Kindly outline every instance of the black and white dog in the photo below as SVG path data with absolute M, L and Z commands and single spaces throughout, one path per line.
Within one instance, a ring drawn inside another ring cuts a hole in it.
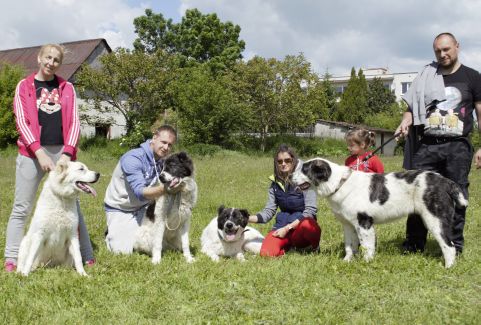
M 247 226 L 249 217 L 248 211 L 244 209 L 226 208 L 222 204 L 218 209 L 218 216 L 214 217 L 202 232 L 201 239 L 201 251 L 210 257 L 215 262 L 219 261 L 219 256 L 236 257 L 237 260 L 244 261 L 244 252 L 250 252 L 254 254 L 259 254 L 262 243 L 264 238 L 259 231 L 251 227 Z
M 327 199 L 334 214 L 343 225 L 346 255 L 344 260 L 351 261 L 360 244 L 365 250 L 364 258 L 367 262 L 375 256 L 375 237 L 374 224 L 389 222 L 410 215 L 419 215 L 440 246 L 444 257 L 446 269 L 455 264 L 455 249 L 450 238 L 451 228 L 455 207 L 466 207 L 468 203 L 458 186 L 450 180 L 434 172 L 428 171 L 409 171 L 383 174 L 367 173 L 352 170 L 346 166 L 342 166 L 321 158 L 314 158 L 306 162 L 292 174 L 292 182 L 303 190 L 313 187 L 317 190 L 318 195 Z
M 192 210 L 196 203 L 197 199 L 197 185 L 194 179 L 194 167 L 191 158 L 184 152 L 179 152 L 166 158 L 161 172 L 159 178 L 166 188 L 166 193 L 158 198 L 154 204 L 148 209 L 140 227 L 137 232 L 134 244 L 134 250 L 144 252 L 152 256 L 152 264 L 160 264 L 162 251 L 166 249 L 178 250 L 182 252 L 187 262 L 192 263 L 194 259 L 190 251 L 189 240 L 189 233 L 192 214 Z

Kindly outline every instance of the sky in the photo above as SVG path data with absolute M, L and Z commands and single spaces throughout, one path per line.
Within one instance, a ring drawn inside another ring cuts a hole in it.
M 460 62 L 481 71 L 481 41 L 479 24 L 481 8 L 481 0 L 410 0 L 396 1 L 374 0 L 338 0 L 334 1 L 320 0 L 79 0 L 18 0 L 3 2 L 0 14 L 0 50 L 105 37 L 111 48 L 124 47 L 131 48 L 136 36 L 133 25 L 133 19 L 144 14 L 145 8 L 150 8 L 156 13 L 162 13 L 165 18 L 172 18 L 174 22 L 179 22 L 186 9 L 196 8 L 205 14 L 215 12 L 222 21 L 230 21 L 241 27 L 240 38 L 247 43 L 243 56 L 247 60 L 256 55 L 281 59 L 288 55 L 304 54 L 315 72 L 322 74 L 326 72 L 336 76 L 349 75 L 351 68 L 386 68 L 391 72 L 415 72 L 434 59 L 432 44 L 434 37 L 441 32 L 452 32 L 460 43 Z

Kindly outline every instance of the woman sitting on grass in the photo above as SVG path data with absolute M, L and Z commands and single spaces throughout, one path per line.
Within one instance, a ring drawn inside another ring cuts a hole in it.
M 264 209 L 255 215 L 249 216 L 249 222 L 256 223 L 266 223 L 273 218 L 279 207 L 280 211 L 276 217 L 276 221 L 272 229 L 265 238 L 262 244 L 260 256 L 280 256 L 285 254 L 285 252 L 291 248 L 311 248 L 318 250 L 321 234 L 321 230 L 316 220 L 317 204 L 317 200 L 315 191 L 311 189 L 307 191 L 296 191 L 295 186 L 290 183 L 289 177 L 296 167 L 299 162 L 297 157 L 293 150 L 286 145 L 281 145 L 274 156 L 274 175 L 269 178 L 272 182 L 268 192 L 268 200 Z

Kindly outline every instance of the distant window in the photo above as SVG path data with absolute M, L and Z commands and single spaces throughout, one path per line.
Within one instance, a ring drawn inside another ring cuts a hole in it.
M 336 91 L 338 94 L 342 94 L 344 91 L 344 87 L 342 86 L 338 86 L 336 87 Z
M 383 84 L 384 88 L 385 88 L 389 90 L 390 90 L 391 86 L 391 84 L 389 83 L 385 83 Z
M 402 89 L 402 94 L 405 94 L 408 90 L 410 88 L 411 82 L 403 82 L 401 83 Z

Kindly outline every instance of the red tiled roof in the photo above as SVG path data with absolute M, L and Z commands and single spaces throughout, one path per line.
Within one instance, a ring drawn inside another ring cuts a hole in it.
M 101 39 L 94 39 L 77 41 L 73 42 L 61 43 L 66 49 L 63 62 L 57 73 L 58 75 L 67 80 L 70 80 L 71 78 L 80 67 L 89 57 L 99 45 L 103 43 L 108 52 L 111 52 L 111 48 L 107 43 L 105 39 L 99 38 Z M 37 58 L 38 52 L 41 46 L 34 46 L 32 47 L 20 48 L 0 51 L 0 63 L 5 62 L 12 64 L 23 66 L 28 74 L 32 73 L 38 70 Z

